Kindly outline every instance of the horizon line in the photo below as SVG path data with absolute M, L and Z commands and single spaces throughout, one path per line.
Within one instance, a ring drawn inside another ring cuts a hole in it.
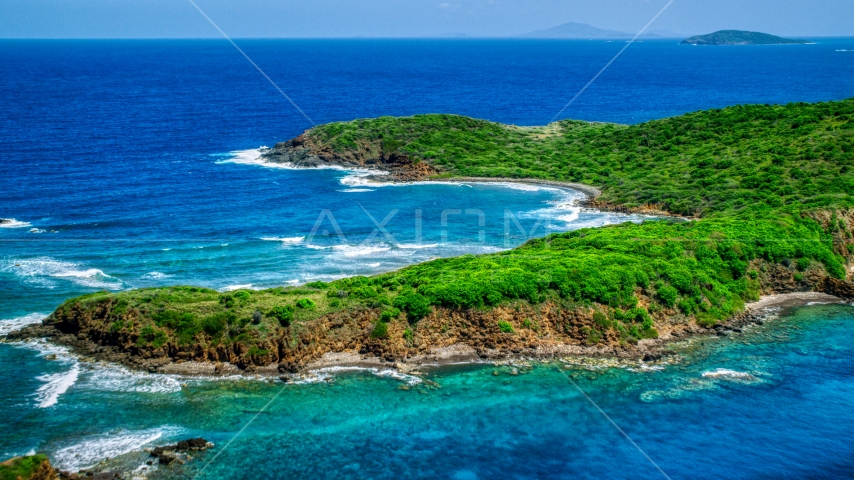
M 361 35 L 347 36 L 249 36 L 243 37 L 237 36 L 232 38 L 242 40 L 374 40 L 418 40 L 422 39 L 439 40 L 463 40 L 470 39 L 474 40 L 489 39 L 500 40 L 504 39 L 523 40 L 559 40 L 604 41 L 631 40 L 631 35 L 620 37 L 590 38 L 580 37 L 567 38 L 553 37 L 533 37 L 525 35 L 498 35 L 494 36 L 454 35 L 395 36 L 365 36 Z M 215 36 L 193 37 L 167 37 L 162 37 L 0 37 L 0 41 L 9 40 L 219 40 L 222 38 Z M 692 33 L 678 36 L 663 36 L 641 37 L 638 41 L 646 41 L 683 39 L 694 35 Z M 804 38 L 854 38 L 854 34 L 849 35 L 786 35 Z

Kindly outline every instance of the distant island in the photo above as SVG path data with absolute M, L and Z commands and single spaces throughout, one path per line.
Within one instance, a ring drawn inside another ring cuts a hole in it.
M 702 45 L 764 45 L 787 44 L 805 44 L 809 42 L 798 39 L 789 39 L 759 32 L 755 32 L 735 30 L 722 30 L 710 34 L 693 36 L 682 41 L 681 44 Z
M 629 39 L 634 37 L 634 34 L 612 30 L 602 29 L 588 24 L 573 22 L 569 22 L 551 28 L 535 31 L 522 35 L 523 38 L 577 39 Z M 684 36 L 674 32 L 666 31 L 651 31 L 640 36 L 643 38 L 678 38 Z

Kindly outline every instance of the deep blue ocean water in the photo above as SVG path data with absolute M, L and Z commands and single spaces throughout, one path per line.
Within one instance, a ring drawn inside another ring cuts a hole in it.
M 839 478 L 852 471 L 851 424 L 854 310 L 846 305 L 799 308 L 740 338 L 683 345 L 680 361 L 661 370 L 622 365 L 593 369 L 556 363 L 533 367 L 463 367 L 430 373 L 428 382 L 385 376 L 386 372 L 325 372 L 293 387 L 238 379 L 213 381 L 131 374 L 117 368 L 80 362 L 47 344 L 0 345 L 2 458 L 39 449 L 64 468 L 80 468 L 121 452 L 126 464 L 143 464 L 142 446 L 202 434 L 222 447 L 257 413 L 257 419 L 202 473 L 209 478 L 303 477 L 396 478 L 654 478 L 662 476 L 563 376 L 564 371 L 672 478 Z M 575 191 L 502 185 L 441 184 L 380 187 L 365 183 L 362 172 L 273 169 L 252 164 L 256 148 L 291 138 L 311 125 L 225 41 L 0 41 L 0 217 L 17 219 L 19 227 L 0 230 L 0 329 L 38 319 L 71 296 L 98 290 L 187 283 L 224 289 L 247 285 L 256 288 L 386 271 L 434 257 L 497 251 L 551 231 L 640 219 L 579 210 Z M 456 113 L 521 125 L 544 125 L 623 46 L 622 42 L 473 40 L 245 40 L 238 43 L 316 122 L 435 112 Z M 733 104 L 831 100 L 854 97 L 854 53 L 854 39 L 818 39 L 816 45 L 722 48 L 680 46 L 669 40 L 633 44 L 565 113 L 563 117 L 629 123 Z M 174 474 L 193 474 L 215 454 L 209 452 Z

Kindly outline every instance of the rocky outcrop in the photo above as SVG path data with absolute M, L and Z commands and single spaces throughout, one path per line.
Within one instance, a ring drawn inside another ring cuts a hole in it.
M 202 438 L 187 439 L 189 440 L 180 441 L 176 444 L 171 445 L 159 446 L 150 451 L 150 455 L 161 465 L 183 464 L 191 458 L 187 452 L 203 451 L 214 447 L 214 444 Z
M 825 293 L 847 300 L 854 300 L 854 282 L 849 281 L 845 281 L 830 277 L 824 279 L 822 291 Z
M 10 339 L 19 340 L 34 337 L 51 337 L 55 342 L 67 345 L 83 356 L 105 360 L 152 372 L 181 372 L 180 365 L 207 365 L 212 368 L 197 371 L 204 374 L 233 373 L 235 367 L 246 372 L 278 374 L 300 371 L 325 355 L 340 352 L 352 352 L 384 362 L 394 363 L 427 357 L 434 351 L 465 344 L 480 358 L 500 358 L 508 356 L 551 356 L 572 348 L 612 356 L 643 356 L 649 352 L 612 328 L 597 326 L 594 316 L 596 311 L 608 311 L 605 305 L 566 305 L 552 301 L 536 305 L 520 302 L 488 309 L 453 309 L 437 307 L 413 328 L 402 315 L 387 324 L 388 332 L 381 338 L 371 338 L 381 310 L 366 307 L 326 315 L 293 327 L 284 328 L 250 347 L 240 342 L 229 344 L 207 344 L 202 342 L 186 345 L 140 346 L 134 333 L 113 333 L 109 315 L 113 305 L 107 301 L 95 307 L 82 308 L 79 304 L 57 311 L 41 325 L 36 325 L 8 335 Z M 773 263 L 754 261 L 749 268 L 757 272 L 762 294 L 801 292 L 823 292 L 845 299 L 854 299 L 854 283 L 830 277 L 817 262 L 802 272 L 794 262 Z M 674 308 L 664 308 L 651 314 L 659 335 L 664 338 L 681 338 L 708 329 Z M 725 333 L 753 317 L 735 317 L 725 324 L 711 326 Z M 639 288 L 636 293 L 640 306 L 648 306 L 652 300 L 649 293 Z M 135 322 L 138 312 L 131 310 L 122 317 L 125 322 Z M 502 323 L 512 326 L 512 333 L 501 328 Z
M 58 472 L 51 465 L 46 455 L 38 454 L 38 455 L 15 457 L 0 463 L 0 478 L 4 479 L 25 480 L 57 480 L 60 478 Z
M 438 169 L 427 163 L 410 157 L 397 151 L 390 151 L 380 142 L 363 142 L 356 147 L 343 151 L 336 151 L 317 142 L 307 132 L 295 138 L 277 144 L 272 148 L 263 152 L 262 157 L 268 162 L 292 165 L 296 167 L 312 167 L 337 166 L 359 168 L 372 168 L 389 173 L 379 179 L 399 181 L 409 181 L 420 180 L 438 173 Z

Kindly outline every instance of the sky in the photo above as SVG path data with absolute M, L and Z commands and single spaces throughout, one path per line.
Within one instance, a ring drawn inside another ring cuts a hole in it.
M 512 36 L 569 22 L 587 23 L 600 28 L 636 33 L 670 0 L 192 0 L 230 36 L 238 38 L 259 37 L 416 37 L 443 36 L 498 37 Z M 0 38 L 198 38 L 217 37 L 219 33 L 188 0 L 1 0 L 0 5 Z M 784 36 L 854 36 L 854 0 L 674 0 L 673 4 L 651 25 L 650 30 L 667 30 L 683 34 L 709 33 L 721 29 L 753 30 Z

